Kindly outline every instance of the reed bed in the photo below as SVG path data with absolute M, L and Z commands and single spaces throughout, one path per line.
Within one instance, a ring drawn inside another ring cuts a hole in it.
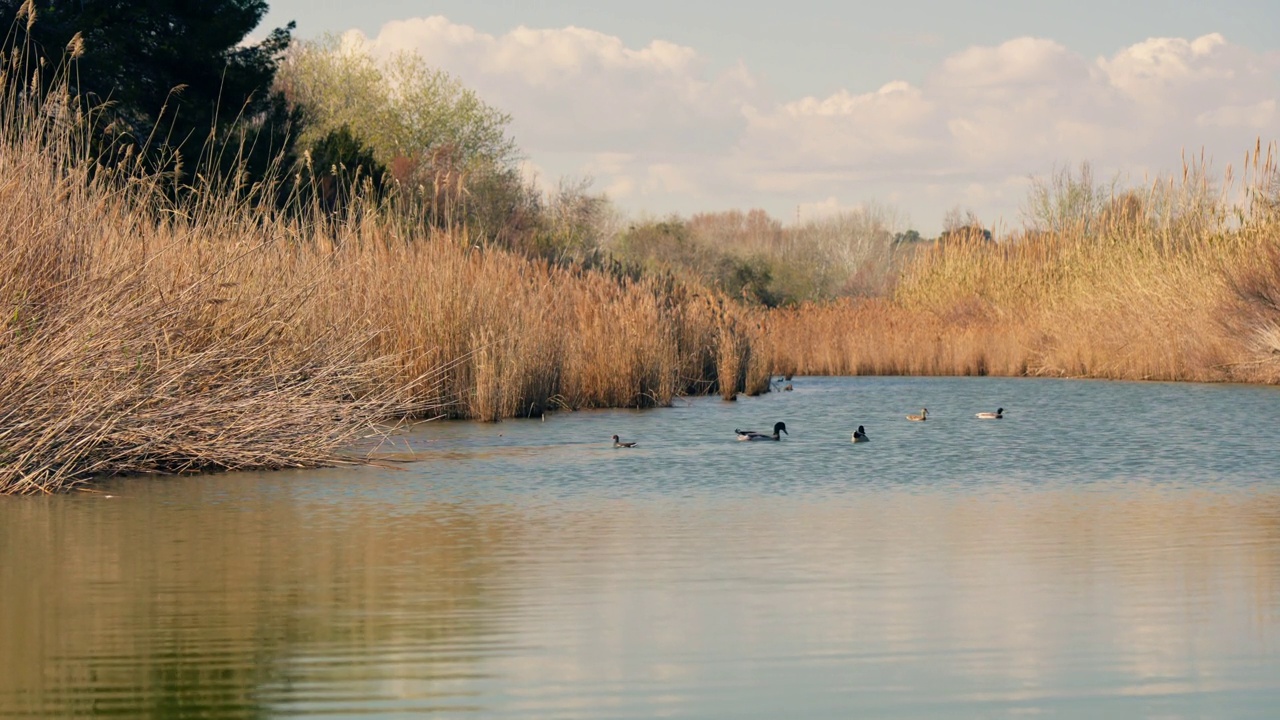
M 211 185 L 183 202 L 166 201 L 162 177 L 101 168 L 86 160 L 73 107 L 50 97 L 39 108 L 25 107 L 9 96 L 0 141 L 0 482 L 0 494 L 65 491 L 106 475 L 319 466 L 370 461 L 350 448 L 384 435 L 406 418 L 449 417 L 495 420 L 567 408 L 664 406 L 679 394 L 761 392 L 769 387 L 751 350 L 762 345 L 758 325 L 741 320 L 748 312 L 705 290 L 655 278 L 633 280 L 598 271 L 556 266 L 492 248 L 462 229 L 446 232 L 408 225 L 379 207 L 355 203 L 344 217 L 278 212 L 261 199 L 270 189 Z M 721 381 L 716 370 L 731 362 L 754 369 Z
M 234 233 L 213 235 L 198 223 L 145 220 L 138 189 L 88 176 L 88 167 L 70 165 L 61 150 L 26 134 L 0 143 L 0 232 L 0 494 L 46 492 L 75 487 L 94 477 L 121 473 L 283 468 L 352 462 L 340 449 L 398 416 L 422 410 L 412 398 L 421 380 L 395 386 L 384 382 L 389 358 L 370 353 L 369 336 L 346 333 L 339 325 L 301 329 L 298 319 L 317 308 L 316 286 L 309 274 L 284 272 L 288 265 L 269 261 L 262 237 Z M 272 283 L 271 293 L 252 293 L 247 278 Z
M 904 271 L 890 297 L 815 304 L 770 313 L 766 321 L 775 371 L 789 374 L 1020 375 L 1148 380 L 1280 382 L 1280 215 L 1277 211 L 1277 147 L 1259 145 L 1245 158 L 1247 174 L 1240 186 L 1217 190 L 1204 180 L 1203 166 L 1188 166 L 1180 179 L 1160 181 L 1145 193 L 1129 192 L 1115 196 L 1100 213 L 1078 217 L 1052 231 L 1024 233 L 997 243 L 967 237 L 937 244 L 918 255 Z

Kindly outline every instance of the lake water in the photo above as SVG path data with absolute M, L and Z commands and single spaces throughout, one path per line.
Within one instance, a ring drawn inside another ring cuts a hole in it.
M 397 467 L 111 481 L 100 494 L 0 499 L 0 717 L 223 717 L 732 718 L 1275 718 L 1280 710 L 1280 395 L 1276 388 L 1014 379 L 796 378 L 794 390 L 729 403 L 706 397 L 661 410 L 558 413 L 540 421 L 425 424 L 388 450 L 420 461 Z M 779 419 L 791 432 L 780 442 L 736 443 L 735 427 L 767 430 Z M 1003 421 L 977 421 L 974 412 L 1006 408 Z M 640 443 L 634 450 L 610 447 L 613 433 Z M 848 442 L 858 424 L 866 425 L 871 443 Z M 926 424 L 903 419 L 923 406 L 931 412 Z

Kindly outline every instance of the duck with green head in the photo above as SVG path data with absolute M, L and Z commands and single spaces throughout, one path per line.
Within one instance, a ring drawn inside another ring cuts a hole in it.
M 763 441 L 767 440 L 780 441 L 780 433 L 789 434 L 787 430 L 784 422 L 778 422 L 773 426 L 773 431 L 771 435 L 749 430 L 734 429 L 739 441 Z

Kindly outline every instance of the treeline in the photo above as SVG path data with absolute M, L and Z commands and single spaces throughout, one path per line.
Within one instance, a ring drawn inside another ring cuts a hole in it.
M 883 207 L 875 206 L 789 226 L 759 210 L 698 213 L 686 218 L 676 216 L 632 224 L 606 238 L 606 249 L 618 262 L 650 272 L 666 272 L 716 287 L 742 302 L 771 308 L 850 297 L 883 296 L 891 291 L 897 276 L 919 249 L 931 242 L 913 231 L 900 231 L 893 211 Z

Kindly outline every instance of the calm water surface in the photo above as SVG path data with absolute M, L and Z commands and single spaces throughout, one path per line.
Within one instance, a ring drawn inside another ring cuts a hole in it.
M 231 717 L 808 718 L 1059 717 L 1082 718 L 1273 718 L 1280 703 L 1280 391 L 1271 388 L 1000 379 L 798 378 L 795 391 L 730 403 L 702 398 L 664 410 L 562 413 L 537 421 L 426 424 L 388 450 L 420 459 L 399 469 L 335 470 L 111 482 L 108 493 L 0 501 L 0 717 Z M 781 443 L 737 443 L 734 427 L 767 430 L 779 419 L 791 430 Z M 1005 421 L 978 421 L 972 414 L 1005 406 Z M 862 423 L 873 442 L 854 446 L 848 436 Z M 614 432 L 641 445 L 628 451 L 609 446 Z M 924 405 L 931 411 L 927 424 L 904 421 Z

